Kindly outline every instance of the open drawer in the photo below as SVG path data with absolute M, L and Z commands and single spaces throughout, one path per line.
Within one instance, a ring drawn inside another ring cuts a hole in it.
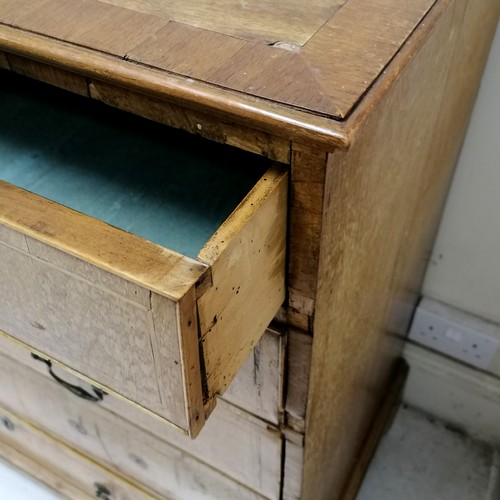
M 0 329 L 50 359 L 61 364 L 105 391 L 124 397 L 195 437 L 215 403 L 215 395 L 226 388 L 284 300 L 287 171 L 256 156 L 212 143 L 125 114 L 96 103 L 3 72 L 0 83 Z

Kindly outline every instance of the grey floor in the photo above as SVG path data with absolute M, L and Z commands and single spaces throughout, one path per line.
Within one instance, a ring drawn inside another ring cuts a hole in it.
M 500 451 L 488 444 L 476 441 L 456 429 L 451 428 L 442 422 L 413 408 L 401 406 L 391 426 L 381 441 L 364 481 L 357 500 L 500 500 Z
M 401 406 L 379 446 L 366 476 L 357 500 L 500 500 L 500 451 L 485 443 L 475 441 L 457 430 L 451 428 L 444 423 L 413 408 Z M 56 500 L 57 496 L 0 461 L 0 500 Z

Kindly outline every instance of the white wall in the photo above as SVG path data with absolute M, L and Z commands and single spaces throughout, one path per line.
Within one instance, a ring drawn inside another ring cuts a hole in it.
M 500 324 L 500 29 L 496 34 L 456 172 L 424 283 L 423 294 Z

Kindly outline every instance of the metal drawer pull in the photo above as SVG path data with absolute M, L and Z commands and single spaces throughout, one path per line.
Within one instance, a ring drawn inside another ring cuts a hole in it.
M 78 386 L 65 381 L 59 377 L 53 372 L 52 367 L 52 362 L 41 357 L 33 353 L 31 353 L 32 358 L 36 360 L 40 361 L 47 365 L 49 374 L 51 375 L 54 380 L 64 387 L 73 394 L 83 399 L 91 401 L 96 402 L 102 401 L 104 396 L 105 392 L 95 387 L 92 388 L 95 394 L 93 394 Z

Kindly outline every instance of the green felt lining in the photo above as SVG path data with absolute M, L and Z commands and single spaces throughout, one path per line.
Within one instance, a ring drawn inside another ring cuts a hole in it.
M 223 146 L 110 108 L 103 104 L 0 70 L 0 179 L 106 222 L 190 257 L 196 257 L 200 249 L 262 176 L 269 166 L 269 160 L 227 146 Z

